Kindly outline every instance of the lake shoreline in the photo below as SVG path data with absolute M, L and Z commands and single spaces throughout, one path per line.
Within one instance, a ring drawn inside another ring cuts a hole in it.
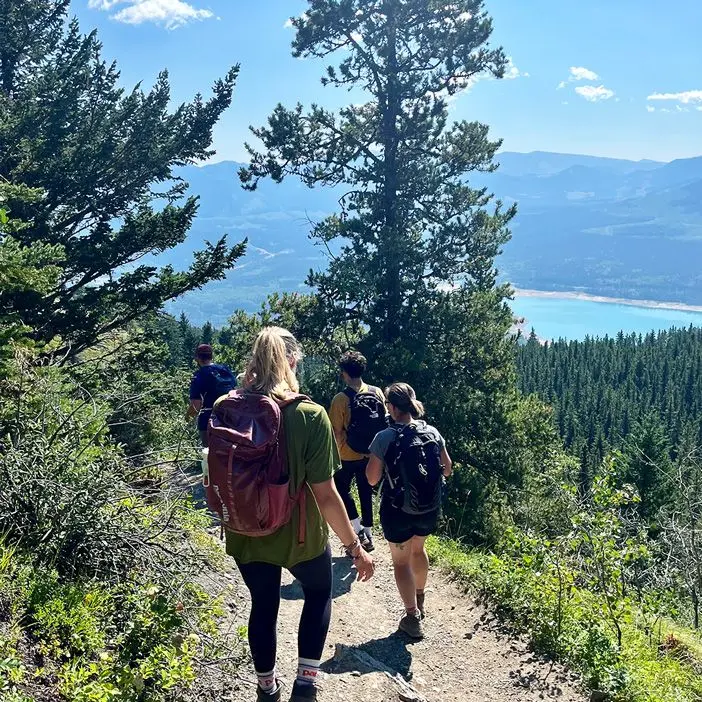
M 524 297 L 551 299 L 559 299 L 580 300 L 608 304 L 615 304 L 653 309 L 670 310 L 697 313 L 702 313 L 702 305 L 691 305 L 683 303 L 648 300 L 639 300 L 624 298 L 615 298 L 574 291 L 545 291 L 529 289 L 514 288 L 515 298 Z

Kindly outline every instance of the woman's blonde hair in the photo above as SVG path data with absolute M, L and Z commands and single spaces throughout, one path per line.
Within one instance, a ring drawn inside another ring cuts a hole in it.
M 269 395 L 283 395 L 288 392 L 299 393 L 299 383 L 291 366 L 301 361 L 303 357 L 300 345 L 289 330 L 279 327 L 271 326 L 263 329 L 258 335 L 254 343 L 251 357 L 244 377 L 244 387 L 249 390 Z
M 411 415 L 414 419 L 418 419 L 424 416 L 425 412 L 423 404 L 417 400 L 416 394 L 413 388 L 407 383 L 394 383 L 386 389 L 386 397 L 389 403 L 396 407 L 400 412 Z

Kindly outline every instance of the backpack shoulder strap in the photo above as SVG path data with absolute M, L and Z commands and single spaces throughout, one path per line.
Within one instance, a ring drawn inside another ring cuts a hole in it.
M 357 395 L 356 391 L 349 387 L 347 387 L 343 390 L 343 394 L 347 396 L 349 400 L 350 401 L 354 400 L 352 399 Z
M 296 498 L 298 505 L 298 544 L 304 544 L 306 539 L 307 519 L 307 483 L 303 480 L 297 493 Z M 287 407 L 296 403 L 313 402 L 307 395 L 296 393 L 291 393 L 284 398 L 273 398 L 280 408 L 281 411 Z M 285 463 L 287 469 L 287 460 Z
M 277 403 L 281 410 L 297 402 L 313 402 L 308 396 L 303 394 L 297 393 L 290 393 L 284 398 L 273 397 L 273 400 Z
M 411 422 L 405 425 L 400 428 L 399 429 L 396 425 L 395 428 L 398 433 L 398 437 L 401 437 L 411 433 L 417 433 L 417 426 L 415 422 Z

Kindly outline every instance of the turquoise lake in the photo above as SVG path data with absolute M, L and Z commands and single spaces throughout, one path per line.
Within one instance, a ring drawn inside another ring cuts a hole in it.
M 526 296 L 516 298 L 511 305 L 515 314 L 526 319 L 524 329 L 528 333 L 533 326 L 540 339 L 582 339 L 588 336 L 615 336 L 621 329 L 626 333 L 634 332 L 643 334 L 673 327 L 702 326 L 702 312 L 692 312 L 642 307 L 612 303 L 566 298 L 543 298 Z

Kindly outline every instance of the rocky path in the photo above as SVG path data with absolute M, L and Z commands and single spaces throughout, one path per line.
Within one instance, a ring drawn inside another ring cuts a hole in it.
M 341 556 L 334 556 L 334 608 L 323 668 L 326 673 L 320 702 L 410 702 L 422 700 L 430 702 L 522 702 L 555 699 L 571 702 L 587 700 L 587 695 L 578 687 L 577 677 L 531 653 L 526 643 L 509 635 L 490 613 L 463 593 L 442 573 L 432 573 L 427 594 L 426 640 L 414 643 L 396 629 L 403 610 L 395 587 L 387 544 L 378 538 L 375 555 L 377 564 L 375 577 L 368 583 L 357 583 L 349 560 Z M 302 592 L 292 577 L 285 573 L 279 624 L 279 667 L 288 692 L 295 674 L 297 624 L 302 604 Z M 247 594 L 233 566 L 228 579 L 234 585 L 228 601 L 234 623 L 245 626 L 248 615 Z M 253 673 L 250 668 L 244 674 L 240 685 L 227 694 L 228 700 L 246 702 L 255 698 Z M 340 552 L 339 543 L 334 543 L 335 551 Z
M 579 686 L 577 676 L 530 651 L 527 642 L 514 636 L 485 608 L 459 589 L 445 573 L 437 571 L 431 573 L 426 595 L 426 639 L 415 643 L 396 629 L 403 610 L 395 585 L 388 545 L 376 537 L 376 573 L 369 583 L 357 583 L 350 559 L 341 556 L 341 544 L 333 539 L 334 606 L 323 666 L 325 675 L 319 702 L 523 702 L 534 702 L 551 699 L 566 702 L 584 702 L 590 698 Z M 278 633 L 279 638 L 278 669 L 288 694 L 296 673 L 297 624 L 302 606 L 302 592 L 295 580 L 284 570 Z M 247 623 L 249 610 L 248 593 L 231 558 L 226 558 L 226 572 L 203 574 L 213 595 L 224 593 L 228 615 L 222 623 L 224 635 L 230 634 L 233 643 Z M 201 702 L 252 702 L 255 698 L 255 677 L 250 663 L 234 681 L 217 678 L 202 688 Z M 197 503 L 204 504 L 198 474 L 179 474 L 178 487 L 191 491 Z M 220 530 L 212 528 L 213 539 Z

